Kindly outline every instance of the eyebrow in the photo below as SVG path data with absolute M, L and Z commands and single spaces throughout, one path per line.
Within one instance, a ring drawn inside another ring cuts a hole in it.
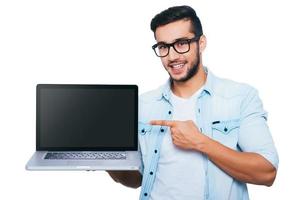
M 187 37 L 180 37 L 182 38 L 178 38 L 174 40 L 170 43 L 164 42 L 165 41 L 160 41 L 156 44 L 171 44 L 178 41 L 182 40 L 191 39 Z

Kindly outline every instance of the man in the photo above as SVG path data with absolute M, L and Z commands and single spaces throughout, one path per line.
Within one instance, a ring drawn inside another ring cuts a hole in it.
M 202 27 L 199 19 L 193 9 L 187 6 L 170 7 L 152 18 L 151 27 L 157 42 L 153 47 L 156 55 L 160 58 L 165 69 L 169 74 L 170 78 L 166 84 L 157 89 L 141 95 L 139 103 L 139 141 L 143 164 L 143 169 L 138 172 L 108 172 L 114 180 L 130 187 L 138 187 L 142 184 L 140 199 L 180 199 L 184 200 L 203 199 L 231 199 L 242 200 L 249 199 L 246 183 L 271 186 L 275 179 L 278 166 L 278 156 L 266 122 L 267 114 L 263 109 L 262 104 L 255 89 L 247 85 L 216 77 L 211 71 L 202 65 L 202 54 L 206 45 L 206 39 L 202 32 Z

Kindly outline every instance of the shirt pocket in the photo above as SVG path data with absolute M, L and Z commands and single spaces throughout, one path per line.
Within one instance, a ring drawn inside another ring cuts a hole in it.
M 233 149 L 237 149 L 238 137 L 240 125 L 240 121 L 238 119 L 234 119 L 232 120 L 216 121 L 212 122 L 211 126 L 212 128 L 212 138 L 216 140 L 224 145 Z

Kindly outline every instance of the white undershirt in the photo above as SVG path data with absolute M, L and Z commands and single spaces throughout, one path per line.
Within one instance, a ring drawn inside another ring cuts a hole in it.
M 155 181 L 150 196 L 150 200 L 161 200 L 159 199 L 168 200 L 200 200 L 204 199 L 205 174 L 204 165 L 204 156 L 199 152 L 181 149 L 173 144 L 169 130 L 164 137 L 161 148 L 160 158 L 158 164 Z M 171 98 L 171 102 L 173 106 L 173 120 L 193 120 L 196 125 L 196 106 L 197 98 L 204 88 L 201 88 L 189 98 L 185 99 L 177 96 L 172 93 Z

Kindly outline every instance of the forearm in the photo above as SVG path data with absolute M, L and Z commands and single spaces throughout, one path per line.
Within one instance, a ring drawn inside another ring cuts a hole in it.
M 229 148 L 223 145 L 216 141 L 205 136 L 200 138 L 201 142 L 200 141 L 195 149 L 207 155 L 211 161 L 215 163 L 221 169 L 234 178 L 240 181 L 250 183 L 271 186 L 275 180 L 276 174 L 276 170 L 273 165 L 260 155 L 256 153 L 244 152 L 239 152 Z
M 115 182 L 120 183 L 125 186 L 133 188 L 138 188 L 140 185 L 141 187 L 142 177 L 139 171 L 107 171 L 107 172 Z

